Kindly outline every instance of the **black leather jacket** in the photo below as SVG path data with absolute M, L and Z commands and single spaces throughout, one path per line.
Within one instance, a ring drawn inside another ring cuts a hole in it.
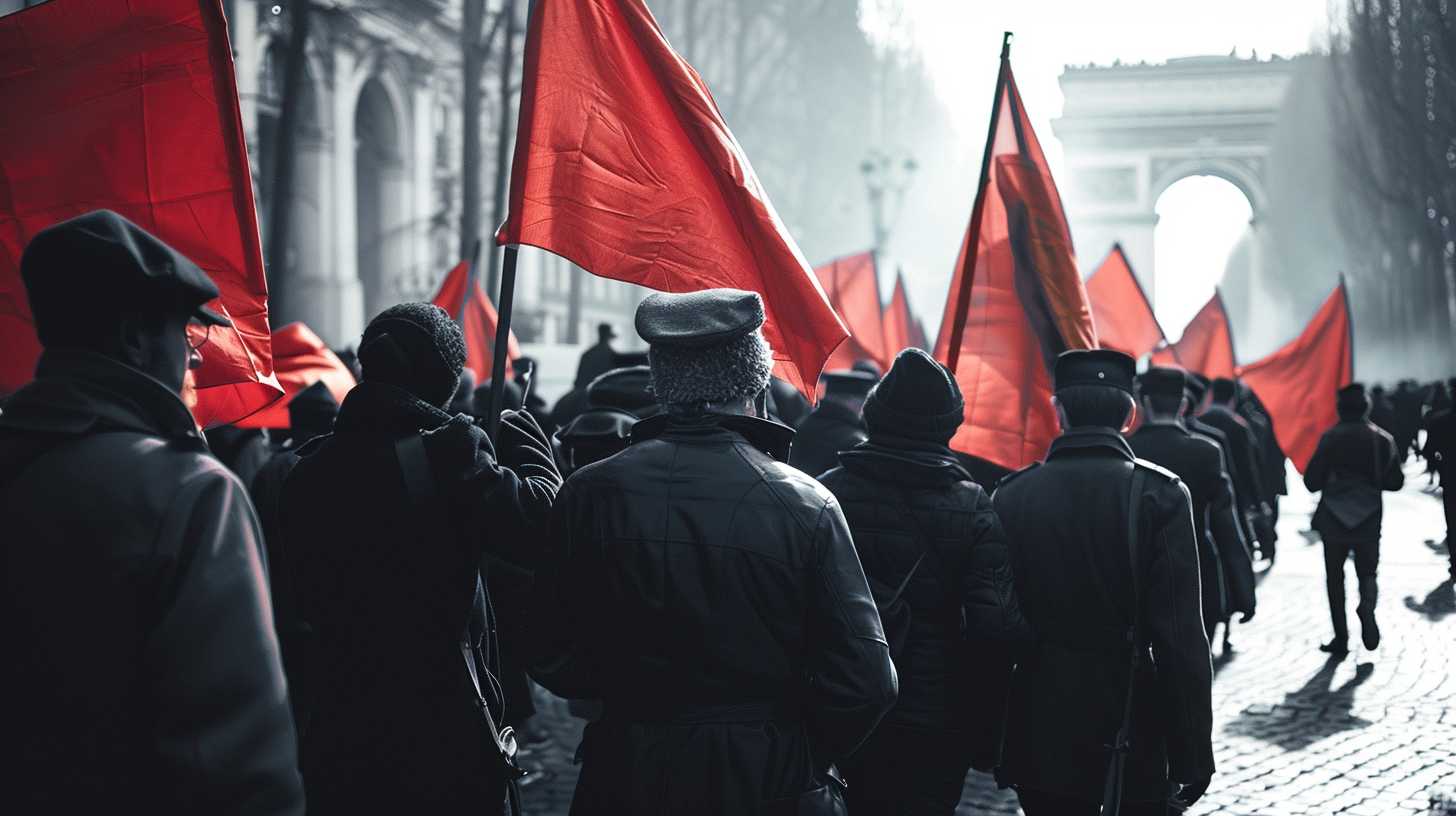
M 826 765 L 844 757 L 863 740 L 894 701 L 897 685 L 880 622 L 839 504 L 823 486 L 781 462 L 793 432 L 782 425 L 753 418 L 712 414 L 689 418 L 664 414 L 636 424 L 629 449 L 573 473 L 554 506 L 550 558 L 539 575 L 537 679 L 560 696 L 603 699 L 606 717 L 588 727 L 574 813 L 755 813 L 766 800 L 799 794 Z
M 1029 636 L 1014 590 L 1005 537 L 987 494 L 957 463 L 950 449 L 907 441 L 874 440 L 840 454 L 841 465 L 820 478 L 842 505 L 866 573 L 890 588 L 898 586 L 924 551 L 925 557 L 902 593 L 913 612 L 909 635 L 896 664 L 901 694 L 884 722 L 918 728 L 966 732 L 962 738 L 975 744 L 974 760 L 978 767 L 993 768 L 998 751 L 1007 673 L 989 671 L 991 654 L 1005 656 L 1013 643 Z
M 1138 596 L 1151 659 L 1142 661 L 1134 693 L 1134 725 L 1125 787 L 1127 801 L 1160 801 L 1166 796 L 1168 780 L 1188 783 L 1212 773 L 1211 657 L 1201 618 L 1198 555 L 1188 489 L 1172 473 L 1136 459 L 1124 440 L 1112 429 L 1092 428 L 1071 430 L 1053 442 L 1046 461 L 1003 479 L 992 499 L 1009 541 L 1015 584 L 1024 614 L 1038 641 L 1018 664 L 1013 684 L 1002 777 L 1006 781 L 1035 790 L 1088 801 L 1100 800 L 1110 745 L 1121 721 L 1130 655 L 1125 634 L 1134 619 L 1132 564 L 1127 538 L 1130 491 L 1134 467 L 1145 470 L 1145 486 L 1136 504 L 1140 512 Z
M 1370 421 L 1340 421 L 1323 434 L 1305 470 L 1304 481 L 1310 492 L 1321 492 L 1320 502 L 1312 519 L 1311 526 L 1326 538 L 1345 540 L 1367 540 L 1380 538 L 1383 519 L 1382 491 L 1397 491 L 1403 486 L 1404 476 L 1392 436 Z M 1371 505 L 1372 510 L 1353 526 L 1344 522 L 1362 513 L 1335 512 L 1336 504 L 1363 501 L 1350 494 L 1362 490 L 1366 493 L 1362 500 Z
M 304 805 L 292 721 L 272 618 L 257 519 L 241 483 L 210 455 L 181 399 L 159 382 L 110 358 L 87 352 L 47 351 L 40 360 L 37 380 L 12 396 L 0 421 L 0 498 L 0 555 L 0 651 L 6 663 L 0 687 L 0 808 L 10 813 L 303 814 Z

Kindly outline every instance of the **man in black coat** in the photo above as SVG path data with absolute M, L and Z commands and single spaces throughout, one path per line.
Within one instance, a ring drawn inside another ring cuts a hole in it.
M 74 218 L 37 233 L 22 257 L 21 268 L 43 353 L 33 382 L 11 396 L 0 419 L 0 555 L 0 647 L 5 663 L 0 691 L 0 809 L 7 813 L 303 814 L 294 731 L 268 596 L 261 537 L 252 506 L 239 479 L 211 456 L 180 394 L 187 370 L 201 363 L 209 333 L 229 323 L 204 306 L 220 292 L 194 263 L 118 214 L 103 209 Z
M 850 811 L 858 816 L 949 816 L 954 813 L 970 766 L 990 771 L 998 762 L 1010 665 L 1005 659 L 1013 645 L 1029 635 L 1016 600 L 1004 534 L 986 493 L 959 464 L 947 444 L 963 420 L 964 401 L 955 379 L 923 350 L 907 348 L 898 355 L 887 376 L 869 393 L 863 411 L 870 439 L 840 455 L 841 465 L 820 477 L 843 508 L 868 578 L 878 583 L 887 600 L 903 582 L 900 596 L 909 607 L 910 623 L 896 657 L 899 686 L 898 702 L 846 766 Z
M 1175 798 L 1186 807 L 1205 792 L 1214 769 L 1211 736 L 1211 656 L 1201 617 L 1198 547 L 1189 492 L 1177 476 L 1136 458 L 1119 433 L 1131 418 L 1134 360 L 1109 350 L 1067 351 L 1058 358 L 1054 374 L 1057 411 L 1065 432 L 1052 444 L 1045 461 L 1002 479 L 992 500 L 1010 543 L 1015 588 L 1037 643 L 1020 658 L 1013 681 L 1001 779 L 1016 787 L 1026 816 L 1098 814 L 1114 744 L 1127 749 L 1122 814 L 1166 814 L 1171 782 L 1182 785 Z M 1130 692 L 1131 734 L 1123 731 Z
M 1217 623 L 1229 620 L 1234 611 L 1244 614 L 1240 622 L 1249 622 L 1255 611 L 1254 580 L 1250 555 L 1236 519 L 1232 488 L 1217 444 L 1190 432 L 1182 421 L 1186 408 L 1186 376 L 1182 370 L 1154 367 L 1138 377 L 1138 391 L 1144 414 L 1139 429 L 1127 439 L 1137 457 L 1158 465 L 1179 476 L 1189 490 L 1192 500 L 1194 524 L 1199 548 L 1204 627 L 1211 642 Z
M 1377 648 L 1381 638 L 1375 615 L 1380 536 L 1383 517 L 1382 491 L 1399 490 L 1405 481 L 1392 436 L 1370 422 L 1371 404 L 1363 386 L 1357 383 L 1340 390 L 1337 395 L 1338 423 L 1324 433 L 1303 475 L 1307 489 L 1322 494 L 1311 524 L 1323 540 L 1327 578 L 1327 590 L 1335 638 L 1320 649 L 1335 656 L 1348 653 L 1348 632 L 1345 608 L 1345 563 L 1353 553 L 1360 597 L 1356 612 L 1361 624 L 1362 640 L 1367 649 Z
M 1187 370 L 1185 394 L 1188 400 L 1188 407 L 1183 416 L 1184 423 L 1193 435 L 1212 440 L 1220 449 L 1225 471 L 1229 476 L 1233 490 L 1235 514 L 1246 545 L 1252 549 L 1258 540 L 1242 508 L 1246 506 L 1239 491 L 1244 480 L 1238 474 L 1232 447 L 1226 434 L 1217 428 L 1204 422 L 1199 415 L 1206 405 L 1209 380 L 1196 372 Z
M 845 370 L 824 373 L 821 378 L 825 388 L 824 396 L 798 427 L 790 454 L 789 464 L 812 476 L 817 476 L 838 465 L 838 454 L 865 441 L 867 434 L 860 412 L 866 397 L 879 378 L 867 371 Z
M 498 676 L 494 625 L 478 571 L 487 551 L 530 569 L 560 480 L 545 436 L 525 412 L 505 410 L 495 446 L 469 417 L 444 412 L 454 392 L 466 356 L 462 331 L 444 310 L 430 304 L 407 303 L 389 308 L 369 322 L 359 348 L 364 379 L 344 399 L 332 433 L 306 444 L 283 487 L 281 514 L 285 557 L 294 580 L 300 614 L 314 634 L 301 686 L 315 692 L 298 706 L 310 714 L 302 742 L 302 764 L 311 814 L 390 812 L 500 814 L 505 807 L 506 777 L 490 732 L 515 714 L 502 712 L 493 677 Z
M 1456 527 L 1456 483 L 1456 412 L 1448 407 L 1431 412 L 1426 419 L 1427 438 L 1422 448 L 1422 454 L 1441 477 L 1443 504 L 1447 529 L 1446 544 L 1450 560 L 1450 575 L 1452 582 L 1456 582 L 1456 542 L 1452 538 L 1452 532 Z M 1456 391 L 1456 377 L 1450 381 L 1450 387 Z
M 576 816 L 649 813 L 712 816 L 806 813 L 815 798 L 839 794 L 828 770 L 861 743 L 895 699 L 895 676 L 878 615 L 840 507 L 829 491 L 784 461 L 793 431 L 762 418 L 773 361 L 762 335 L 763 305 L 757 293 L 718 288 L 689 294 L 651 294 L 637 309 L 636 330 L 650 345 L 652 387 L 665 412 L 635 424 L 629 449 L 572 473 L 553 510 L 550 557 L 538 592 L 539 655 L 534 676 L 558 696 L 604 701 L 605 716 L 587 727 L 581 749 L 582 770 L 571 812 Z
M 1257 541 L 1261 555 L 1267 560 L 1272 560 L 1276 551 L 1261 477 L 1263 470 L 1262 459 L 1257 438 L 1246 420 L 1237 414 L 1234 407 L 1238 396 L 1238 385 L 1233 379 L 1219 378 L 1213 380 L 1209 385 L 1210 402 L 1199 417 L 1202 422 L 1221 431 L 1227 439 L 1232 456 L 1231 476 L 1235 481 L 1236 497 L 1243 503 L 1239 510 L 1247 519 Z

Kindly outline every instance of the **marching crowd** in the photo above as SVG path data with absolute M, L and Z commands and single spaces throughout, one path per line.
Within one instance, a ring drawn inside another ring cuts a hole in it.
M 923 350 L 904 349 L 885 373 L 868 363 L 826 374 L 816 407 L 775 377 L 758 294 L 730 289 L 647 296 L 635 317 L 646 355 L 615 353 L 609 328 L 584 356 L 572 390 L 551 409 L 528 389 L 531 361 L 519 361 L 494 440 L 485 433 L 489 383 L 474 387 L 459 326 L 438 306 L 406 302 L 370 320 L 357 349 L 359 383 L 340 404 L 320 385 L 289 401 L 290 430 L 271 439 L 232 428 L 199 431 L 180 394 L 224 318 L 205 307 L 219 291 L 193 262 L 116 213 L 98 210 L 41 231 L 27 247 L 21 267 L 43 352 L 33 383 L 5 398 L 0 416 L 0 516 L 4 521 L 0 646 L 5 652 L 3 798 L 12 812 L 284 813 L 519 813 L 515 725 L 529 720 L 532 681 L 567 699 L 586 720 L 573 814 L 951 814 L 972 767 L 1015 789 L 1027 814 L 1168 813 L 1198 801 L 1213 777 L 1211 643 L 1256 615 L 1255 560 L 1273 563 L 1286 468 L 1268 412 L 1242 382 L 1153 367 L 1111 350 L 1065 351 L 1054 364 L 1055 404 L 1062 431 L 1041 463 L 1010 475 L 949 448 L 966 410 L 956 379 Z M 1375 607 L 1383 490 L 1400 489 L 1409 453 L 1449 480 L 1456 442 L 1449 387 L 1403 383 L 1390 395 L 1354 384 L 1337 394 L 1340 422 L 1325 434 L 1303 478 L 1322 498 L 1312 523 L 1325 544 L 1334 656 L 1348 651 L 1343 564 L 1354 554 L 1362 643 L 1379 646 Z

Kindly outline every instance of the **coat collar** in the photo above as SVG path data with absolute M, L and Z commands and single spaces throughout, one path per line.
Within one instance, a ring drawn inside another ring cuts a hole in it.
M 444 410 L 423 401 L 401 388 L 377 382 L 361 382 L 349 392 L 340 408 L 334 427 L 336 433 L 384 433 L 401 435 L 439 427 L 449 422 L 453 417 Z
M 1094 427 L 1069 429 L 1052 442 L 1047 456 L 1048 460 L 1053 459 L 1070 452 L 1087 452 L 1098 451 L 1106 453 L 1114 453 L 1132 462 L 1136 458 L 1130 447 L 1118 432 L 1110 428 Z
M 839 460 L 846 469 L 860 476 L 880 481 L 892 481 L 918 485 L 944 484 L 963 481 L 974 481 L 948 447 L 907 440 L 903 445 L 897 441 L 888 443 L 882 438 L 876 438 L 862 443 L 839 454 Z
M 190 412 L 176 393 L 156 379 L 121 362 L 98 353 L 79 350 L 45 350 L 38 363 L 35 380 L 23 388 L 10 399 L 0 417 L 0 427 L 13 430 L 68 435 L 80 435 L 99 430 L 122 430 L 175 439 L 185 439 L 205 447 L 205 443 Z
M 739 415 L 707 413 L 691 417 L 664 413 L 636 422 L 631 429 L 631 444 L 657 438 L 678 442 L 714 441 L 730 435 L 739 436 L 764 453 L 781 462 L 787 462 L 794 433 L 793 429 L 774 421 Z

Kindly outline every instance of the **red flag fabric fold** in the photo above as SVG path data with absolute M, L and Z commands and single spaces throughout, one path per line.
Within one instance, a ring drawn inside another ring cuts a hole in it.
M 290 424 L 287 403 L 301 391 L 320 381 L 328 388 L 335 401 L 341 404 L 347 394 L 356 384 L 353 374 L 331 349 L 307 326 L 299 321 L 281 327 L 273 332 L 271 344 L 276 375 L 285 392 L 285 398 L 236 423 L 241 428 L 289 428 Z
M 835 349 L 824 365 L 825 370 L 847 369 L 857 360 L 868 359 L 882 368 L 887 368 L 887 351 L 882 309 L 879 296 L 876 260 L 872 250 L 835 259 L 813 270 L 831 306 L 849 331 L 849 337 Z
M 1097 338 L 1059 195 L 1020 97 L 1008 60 L 1003 58 L 981 187 L 956 266 L 935 355 L 955 373 L 965 398 L 965 420 L 950 446 L 1006 468 L 1018 469 L 1042 457 L 1059 429 L 1051 401 L 1051 369 L 1057 355 L 1068 349 L 1097 347 Z
M 0 211 L 0 393 L 16 390 L 31 378 L 39 347 L 18 265 L 24 246 L 36 232 L 56 222 L 98 208 L 113 208 L 196 262 L 218 286 L 222 296 L 211 305 L 233 321 L 232 329 L 212 329 L 197 380 L 196 420 L 204 426 L 235 421 L 278 399 L 283 392 L 273 373 L 267 305 L 267 291 L 229 41 L 220 0 L 134 0 L 125 4 L 54 0 L 0 19 Z
M 1152 307 L 1132 269 L 1120 244 L 1115 244 L 1101 265 L 1086 281 L 1086 290 L 1101 348 L 1120 350 L 1138 359 L 1154 351 L 1165 341 L 1164 334 L 1154 314 Z
M 890 301 L 884 311 L 883 319 L 885 340 L 884 344 L 886 359 L 885 366 L 887 370 L 895 355 L 905 348 L 918 348 L 925 349 L 923 330 L 910 310 L 903 273 L 897 272 L 895 287 Z
M 1164 364 L 1171 359 L 1174 364 L 1202 374 L 1209 378 L 1233 378 L 1237 366 L 1233 345 L 1231 325 L 1220 293 L 1216 290 L 1211 299 L 1195 316 L 1185 329 L 1181 338 L 1162 353 L 1154 356 L 1154 363 Z
M 528 244 L 561 255 L 594 274 L 673 293 L 726 286 L 759 292 L 768 317 L 764 330 L 784 378 L 811 395 L 826 358 L 848 335 L 811 270 L 770 203 L 743 150 L 729 130 L 701 77 L 671 47 L 642 0 L 538 0 L 533 7 L 525 49 L 519 122 L 510 189 L 509 216 L 496 237 L 499 244 Z
M 1277 440 L 1301 474 L 1316 449 L 1320 436 L 1338 421 L 1335 393 L 1353 381 L 1353 343 L 1347 291 L 1343 280 L 1325 301 L 1299 336 L 1267 357 L 1239 369 L 1238 373 L 1264 404 L 1271 417 Z
M 447 274 L 432 302 L 456 318 L 464 332 L 467 352 L 466 367 L 470 368 L 481 383 L 491 378 L 493 369 L 493 353 L 498 325 L 498 315 L 478 279 L 472 273 L 470 261 L 462 261 Z M 510 331 L 506 358 L 508 365 L 522 355 L 514 333 Z

